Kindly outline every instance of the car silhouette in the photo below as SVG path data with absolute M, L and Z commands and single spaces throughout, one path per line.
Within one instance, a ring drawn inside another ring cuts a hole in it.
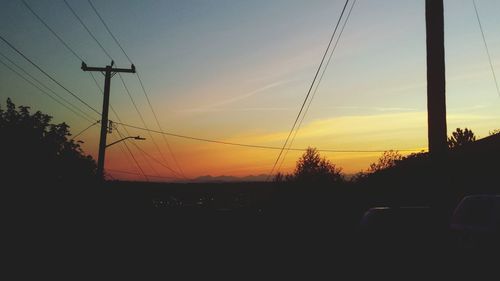
M 388 250 L 392 249 L 401 250 L 413 250 L 419 248 L 431 247 L 436 230 L 436 218 L 431 207 L 425 206 L 410 206 L 408 207 L 373 207 L 366 211 L 363 216 L 358 227 L 358 238 L 363 248 L 370 250 Z
M 450 227 L 457 245 L 460 249 L 481 250 L 490 250 L 499 249 L 500 243 L 500 195 L 471 195 L 463 198 L 454 211 L 451 221 Z

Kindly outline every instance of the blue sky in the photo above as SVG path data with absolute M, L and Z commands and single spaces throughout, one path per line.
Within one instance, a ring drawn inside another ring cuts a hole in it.
M 185 1 L 131 1 L 103 0 L 93 2 L 129 55 L 140 72 L 164 130 L 194 136 L 268 145 L 280 145 L 296 114 L 310 84 L 343 5 L 344 1 L 323 0 Z M 398 149 L 426 147 L 426 84 L 424 1 L 372 0 L 358 0 L 336 51 L 304 122 L 304 132 L 299 132 L 296 143 L 298 147 L 311 146 L 346 149 Z M 471 0 L 454 0 L 445 2 L 448 131 L 458 127 L 469 127 L 482 137 L 500 126 L 500 98 L 496 90 Z M 37 20 L 20 1 L 3 0 L 0 12 L 0 33 L 55 77 L 96 108 L 101 109 L 101 100 L 94 82 L 80 68 L 80 63 Z M 246 151 L 171 138 L 174 150 L 190 175 L 264 173 L 270 169 L 276 156 L 274 151 Z M 28 1 L 36 12 L 68 42 L 85 59 L 88 65 L 103 66 L 110 61 L 79 24 L 61 0 Z M 88 125 L 45 97 L 0 64 L 0 101 L 12 97 L 17 104 L 29 105 L 55 116 L 55 121 L 67 121 L 76 132 Z M 479 10 L 495 69 L 500 73 L 500 20 L 496 14 L 500 9 L 500 1 L 477 0 Z M 96 17 L 87 1 L 67 0 L 114 58 L 117 65 L 127 67 L 128 62 Z M 113 79 L 111 101 L 125 123 L 142 125 L 118 79 Z M 326 155 L 350 172 L 366 167 L 379 155 Z M 135 75 L 123 75 L 149 127 L 157 129 Z M 0 51 L 20 64 L 60 93 L 65 94 L 2 43 Z M 95 155 L 98 128 L 83 135 L 86 151 Z M 124 169 L 133 169 L 122 164 L 120 153 L 110 152 L 109 166 Z M 149 139 L 143 145 L 151 154 L 160 157 Z M 298 155 L 290 155 L 284 169 L 291 169 Z

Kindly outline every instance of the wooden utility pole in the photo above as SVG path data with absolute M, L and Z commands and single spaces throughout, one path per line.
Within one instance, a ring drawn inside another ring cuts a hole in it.
M 445 92 L 446 88 L 445 77 L 445 60 L 444 37 L 444 19 L 443 0 L 426 0 L 426 34 L 427 38 L 426 42 L 427 50 L 427 99 L 428 121 L 428 135 L 429 151 L 432 156 L 444 155 L 447 150 L 447 135 L 446 112 L 446 103 Z
M 113 68 L 114 63 L 112 60 L 111 65 L 107 65 L 106 67 L 88 67 L 83 61 L 81 68 L 84 71 L 97 71 L 102 73 L 105 77 L 105 81 L 103 97 L 103 102 L 101 122 L 101 128 L 99 148 L 97 172 L 97 176 L 99 180 L 104 180 L 104 164 L 105 156 L 106 142 L 108 130 L 108 115 L 109 109 L 110 89 L 111 79 L 115 74 L 119 72 L 130 73 L 135 73 L 135 66 L 132 64 L 130 69 Z

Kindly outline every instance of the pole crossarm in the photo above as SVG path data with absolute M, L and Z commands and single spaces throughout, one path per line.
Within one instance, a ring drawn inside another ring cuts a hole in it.
M 122 68 L 112 68 L 112 64 L 111 66 L 103 67 L 88 67 L 85 62 L 82 62 L 81 70 L 85 71 L 102 72 L 106 72 L 108 69 L 108 67 L 111 67 L 111 71 L 115 73 L 119 72 L 128 73 L 136 73 L 136 70 L 134 64 L 132 64 L 130 69 Z

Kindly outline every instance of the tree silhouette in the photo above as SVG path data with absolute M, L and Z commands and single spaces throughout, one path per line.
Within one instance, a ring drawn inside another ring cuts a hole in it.
M 68 125 L 64 123 L 56 124 L 51 124 L 52 117 L 39 111 L 32 114 L 28 106 L 20 106 L 16 109 L 15 104 L 8 98 L 5 111 L 0 107 L 0 137 L 1 158 L 4 177 L 15 182 L 52 182 L 56 183 L 65 182 L 81 182 L 95 179 L 96 164 L 92 157 L 84 154 L 79 144 L 69 139 L 70 134 Z
M 457 128 L 448 139 L 448 147 L 452 149 L 455 148 L 462 146 L 466 144 L 474 142 L 476 139 L 476 137 L 472 131 L 466 128 L 463 130 L 459 128 Z
M 369 173 L 373 173 L 379 171 L 390 168 L 394 166 L 400 161 L 404 158 L 403 157 L 398 151 L 392 150 L 388 150 L 390 151 L 385 151 L 382 156 L 378 159 L 378 162 L 370 164 L 370 166 L 368 170 Z
M 335 165 L 325 158 L 322 158 L 316 148 L 309 147 L 303 155 L 298 159 L 295 170 L 293 174 L 287 177 L 288 181 L 292 181 L 300 183 L 310 183 L 310 182 L 330 184 L 333 183 L 339 183 L 344 181 L 344 177 L 342 173 L 342 169 L 335 166 Z

